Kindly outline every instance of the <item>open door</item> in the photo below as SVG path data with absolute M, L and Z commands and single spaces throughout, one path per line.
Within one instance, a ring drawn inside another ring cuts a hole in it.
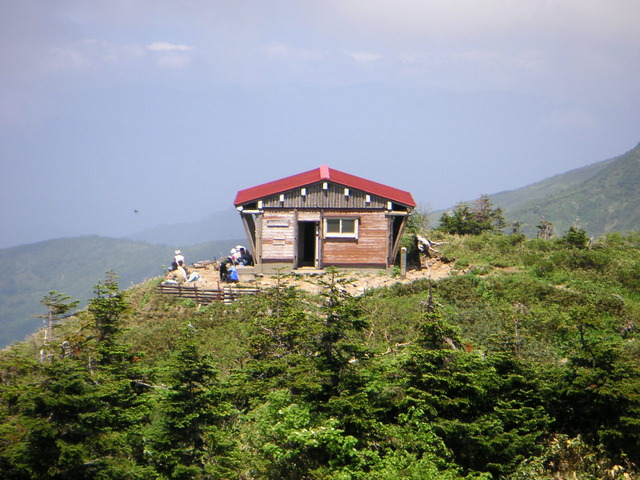
M 314 221 L 298 221 L 298 258 L 297 267 L 312 267 L 316 266 L 317 257 L 319 223 Z

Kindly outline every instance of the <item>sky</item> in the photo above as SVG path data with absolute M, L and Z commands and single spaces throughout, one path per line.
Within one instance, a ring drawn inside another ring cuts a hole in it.
M 121 237 L 156 226 L 199 221 L 211 214 L 231 208 L 237 191 L 324 165 L 411 192 L 422 211 L 443 209 L 481 196 L 514 189 L 625 153 L 640 143 L 640 2 L 636 0 L 246 0 L 106 0 L 0 0 L 0 248 L 62 237 L 92 234 Z

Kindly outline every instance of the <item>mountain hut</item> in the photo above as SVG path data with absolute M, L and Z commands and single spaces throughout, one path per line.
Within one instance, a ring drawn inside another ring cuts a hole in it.
M 409 214 L 416 206 L 410 193 L 330 168 L 326 166 L 239 191 L 234 203 L 242 218 L 255 264 L 255 273 L 273 273 L 283 266 L 293 270 L 305 268 L 322 269 L 329 266 L 345 269 L 389 269 L 393 266 Z

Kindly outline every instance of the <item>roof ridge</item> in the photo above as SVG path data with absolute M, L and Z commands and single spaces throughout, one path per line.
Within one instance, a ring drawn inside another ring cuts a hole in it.
M 326 180 L 330 179 L 330 170 L 331 170 L 328 165 L 321 165 L 319 168 L 320 177 L 322 180 Z

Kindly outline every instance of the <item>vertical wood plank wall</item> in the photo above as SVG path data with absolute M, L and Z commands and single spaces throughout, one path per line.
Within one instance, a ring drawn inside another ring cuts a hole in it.
M 321 243 L 322 250 L 321 255 L 324 264 L 363 265 L 368 264 L 385 265 L 388 249 L 388 229 L 389 221 L 384 211 L 363 211 L 325 211 L 323 216 L 339 216 L 343 218 L 353 217 L 359 219 L 359 230 L 357 239 L 343 238 L 322 238 Z M 294 211 L 265 211 L 261 221 L 261 241 L 261 257 L 263 262 L 276 261 L 293 261 L 296 247 L 296 239 L 297 221 L 321 221 L 319 213 L 315 212 L 300 213 L 296 216 Z
M 293 211 L 280 211 L 276 212 L 270 211 L 265 211 L 262 220 L 262 261 L 265 262 L 279 260 L 284 260 L 293 261 L 294 254 L 295 236 L 295 224 Z

